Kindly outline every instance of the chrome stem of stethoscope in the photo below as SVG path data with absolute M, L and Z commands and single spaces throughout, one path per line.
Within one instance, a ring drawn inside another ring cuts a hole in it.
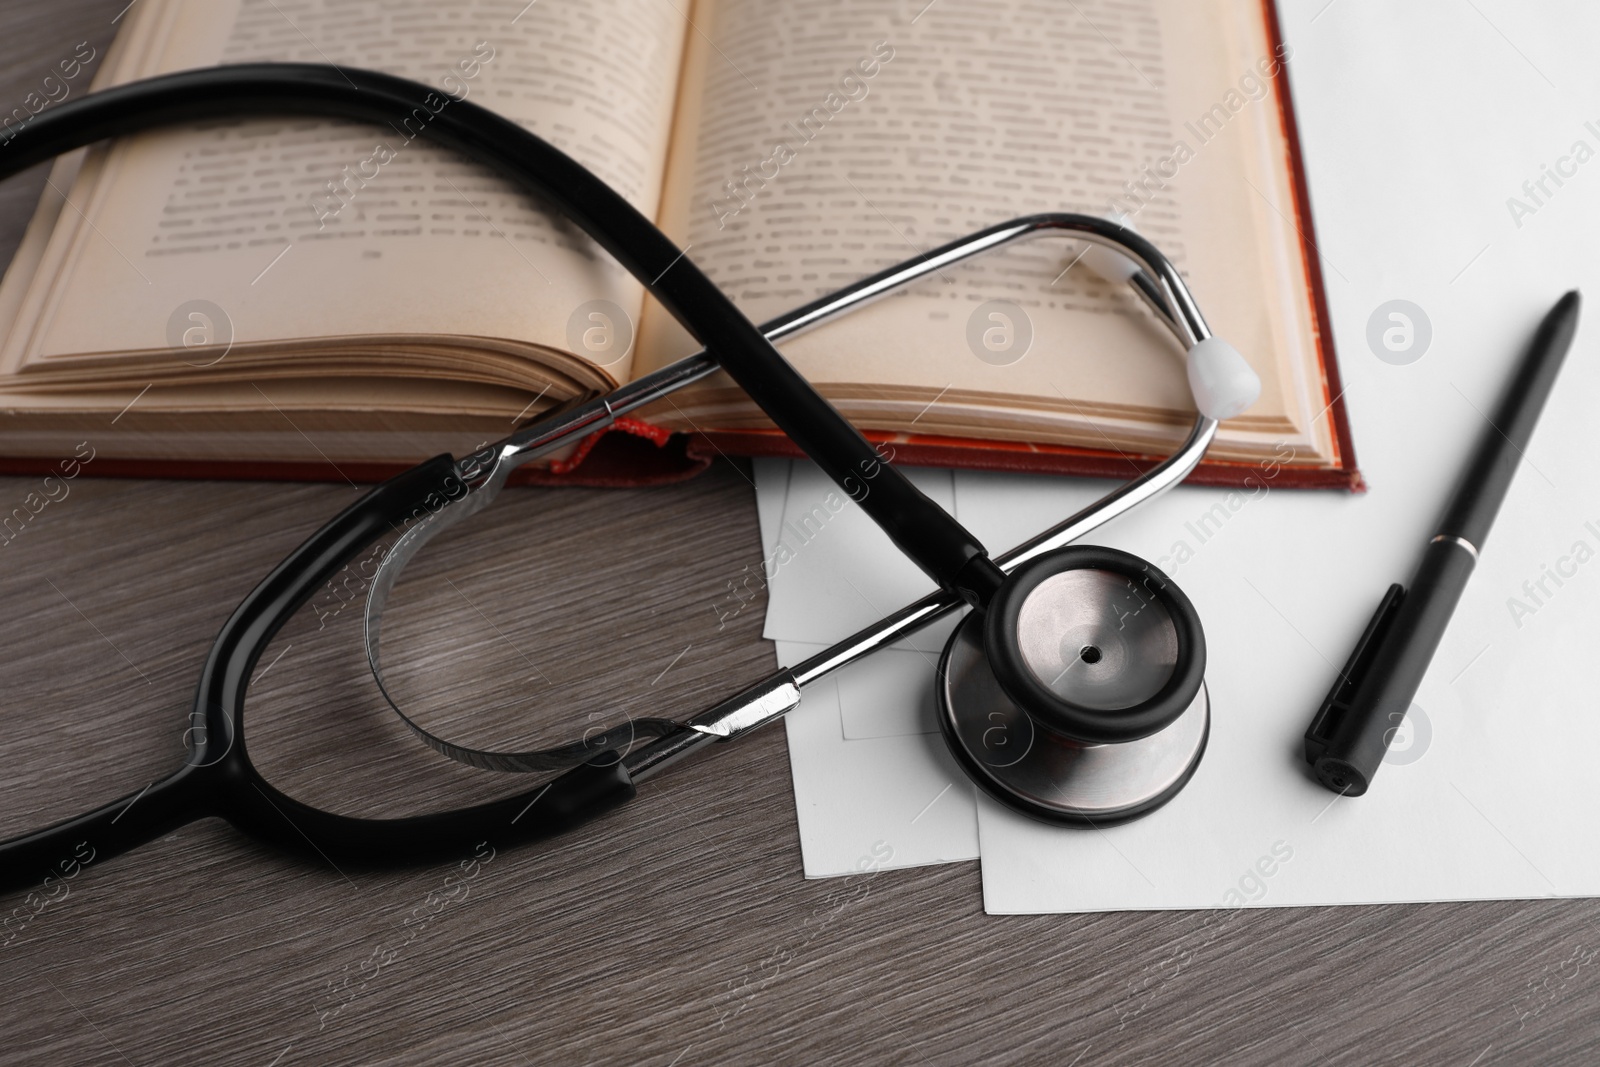
M 401 570 L 429 540 L 491 504 L 515 467 L 614 423 L 616 419 L 714 373 L 719 365 L 704 350 L 624 385 L 605 396 L 546 417 L 457 461 L 456 470 L 466 492 L 416 520 L 386 553 L 369 588 L 365 618 L 365 642 L 371 671 L 387 703 L 424 742 L 454 759 L 487 769 L 528 770 L 534 766 L 506 755 L 459 747 L 429 732 L 408 717 L 387 689 L 380 664 L 381 614 Z M 954 264 L 1022 239 L 1054 233 L 1079 238 L 1126 254 L 1143 267 L 1127 281 L 1187 350 L 1212 335 L 1177 269 L 1159 251 L 1132 231 L 1095 216 L 1060 213 L 1025 217 L 982 230 L 862 280 L 762 325 L 762 331 L 774 342 L 792 337 Z M 958 595 L 938 590 L 796 666 L 779 672 L 625 755 L 624 763 L 635 782 L 647 778 L 708 742 L 729 740 L 782 716 L 800 703 L 800 687 L 918 630 L 962 606 Z M 1184 444 L 1164 461 L 1059 524 L 995 559 L 1006 572 L 1064 545 L 1182 481 L 1200 460 L 1218 428 L 1216 420 L 1198 415 Z
M 793 667 L 780 670 L 745 691 L 692 719 L 682 728 L 628 753 L 623 761 L 634 781 L 643 781 L 710 742 L 729 740 L 783 716 L 800 704 L 801 687 L 917 631 L 960 608 L 963 602 L 956 594 L 939 589 Z M 1163 462 L 1047 530 L 997 558 L 996 563 L 1008 573 L 1023 564 L 1074 541 L 1104 523 L 1157 496 L 1181 482 L 1200 461 L 1219 427 L 1217 420 L 1199 414 L 1182 446 Z M 1186 331 L 1198 342 L 1210 333 L 1176 271 L 1163 279 L 1166 287 L 1176 296 L 1177 316 L 1159 301 L 1163 295 L 1145 274 L 1136 275 L 1129 281 L 1182 341 Z M 1005 228 L 1011 240 L 1038 229 Z M 1183 329 L 1185 306 L 1194 319 L 1189 331 Z
M 762 324 L 761 330 L 773 343 L 788 339 L 948 267 L 1024 238 L 1065 233 L 1133 256 L 1144 269 L 1129 280 L 1133 288 L 1187 349 L 1210 336 L 1210 331 L 1179 273 L 1163 255 L 1124 228 L 1096 216 L 1058 213 L 1025 217 L 978 231 L 860 281 Z M 701 351 L 621 386 L 602 397 L 541 420 L 458 461 L 458 471 L 464 480 L 498 491 L 509 471 L 577 437 L 610 426 L 616 419 L 716 372 L 720 368 L 708 353 Z M 1128 239 L 1130 235 L 1144 247 L 1136 249 Z
M 964 606 L 958 595 L 938 589 L 793 667 L 782 669 L 731 699 L 699 715 L 677 730 L 629 753 L 623 760 L 635 782 L 648 778 L 708 742 L 729 740 L 772 721 L 799 706 L 801 687 L 920 630 Z M 1217 430 L 1217 420 L 1198 416 L 1183 447 L 1159 465 L 1057 525 L 997 558 L 995 563 L 1008 573 L 1030 560 L 1071 543 L 1107 521 L 1156 496 L 1182 481 L 1199 461 Z

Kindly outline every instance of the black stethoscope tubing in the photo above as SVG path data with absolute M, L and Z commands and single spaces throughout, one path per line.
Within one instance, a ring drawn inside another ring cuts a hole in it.
M 99 92 L 39 115 L 0 150 L 0 178 L 107 137 L 196 120 L 289 114 L 393 124 L 425 111 L 424 134 L 508 176 L 576 223 L 622 264 L 707 350 L 663 372 L 699 376 L 702 358 L 720 365 L 829 476 L 851 496 L 943 590 L 835 647 L 823 661 L 780 673 L 684 724 L 626 761 L 612 749 L 546 783 L 501 800 L 453 811 L 404 818 L 372 819 L 333 814 L 302 804 L 271 786 L 249 762 L 243 727 L 244 698 L 253 669 L 273 636 L 335 573 L 375 540 L 407 529 L 415 552 L 424 528 L 483 484 L 467 484 L 480 457 L 437 456 L 375 488 L 311 536 L 252 590 L 223 626 L 205 660 L 186 735 L 190 756 L 179 770 L 144 789 L 38 832 L 0 843 L 0 891 L 24 887 L 132 849 L 199 818 L 219 816 L 263 843 L 343 868 L 427 863 L 464 854 L 486 838 L 498 848 L 555 836 L 632 798 L 636 780 L 711 739 L 726 740 L 792 707 L 805 680 L 881 644 L 888 633 L 923 623 L 964 603 L 990 611 L 991 630 L 1015 613 L 998 610 L 1026 593 L 1025 573 L 1013 582 L 957 520 L 918 491 L 778 354 L 763 329 L 752 325 L 670 240 L 606 184 L 554 147 L 488 110 L 388 74 L 310 65 L 258 64 L 184 72 Z M 1162 281 L 1135 272 L 1127 278 L 1195 353 L 1210 336 L 1181 281 L 1158 250 L 1129 229 L 1082 216 L 1033 216 L 991 228 L 874 276 L 788 316 L 806 320 L 869 293 L 889 290 L 942 256 L 961 258 L 1033 230 L 1060 227 L 1117 244 L 1155 269 Z M 1146 714 L 1063 722 L 1063 733 L 1093 741 L 1119 741 L 1147 735 L 1182 710 L 1204 671 L 1204 641 L 1191 608 L 1175 586 L 1166 598 L 1184 632 L 1170 710 L 1147 702 Z M 1010 567 L 1163 490 L 1194 466 L 1215 431 L 1216 419 L 1203 413 L 1183 447 L 1160 466 L 1000 560 Z M 1055 696 L 1014 665 L 1029 704 L 1050 712 Z M 1131 556 L 1131 575 L 1167 579 Z M 473 506 L 455 508 L 456 519 L 493 498 L 492 490 Z M 1086 566 L 1085 548 L 1061 552 Z
M 450 99 L 419 83 L 377 72 L 303 64 L 253 64 L 187 71 L 100 91 L 37 115 L 0 150 L 0 179 L 106 138 L 200 120 L 291 114 L 389 124 L 426 111 L 425 135 L 509 177 L 578 225 L 646 287 L 771 418 L 838 482 L 871 474 L 874 489 L 862 505 L 900 547 L 941 584 L 975 601 L 993 586 L 982 544 L 881 458 L 867 441 L 783 359 L 769 341 L 673 243 L 621 196 L 570 157 L 507 119 L 468 101 Z M 549 784 L 490 803 L 444 813 L 389 819 L 366 819 L 327 813 L 299 802 L 272 787 L 249 763 L 242 724 L 245 691 L 254 665 L 274 633 L 340 568 L 371 542 L 464 490 L 450 456 L 442 454 L 384 483 L 338 515 L 286 558 L 246 597 L 221 629 L 203 668 L 191 720 L 189 760 L 166 779 L 77 817 L 0 845 L 0 891 L 37 884 L 87 842 L 97 862 L 130 850 L 200 817 L 219 817 L 269 845 L 332 863 L 335 867 L 430 862 L 464 853 L 493 826 L 502 827 L 493 843 L 508 845 L 551 837 L 633 797 L 634 786 L 620 763 L 580 765 Z

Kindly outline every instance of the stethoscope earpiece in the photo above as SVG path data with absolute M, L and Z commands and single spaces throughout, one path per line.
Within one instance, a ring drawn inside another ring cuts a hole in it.
M 1015 810 L 1052 822 L 1114 822 L 1146 813 L 1177 794 L 1196 768 L 1208 735 L 1209 707 L 1203 679 L 1206 659 L 1203 631 L 1192 603 L 1168 577 L 1135 555 L 1104 547 L 1073 546 L 1039 557 L 1011 575 L 983 612 L 969 615 L 952 636 L 940 661 L 938 693 L 940 727 L 955 756 L 986 791 Z

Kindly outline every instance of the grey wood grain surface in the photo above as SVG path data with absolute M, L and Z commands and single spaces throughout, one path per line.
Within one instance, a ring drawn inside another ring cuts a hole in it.
M 774 728 L 650 782 L 633 805 L 553 845 L 503 852 L 416 938 L 403 925 L 455 868 L 351 876 L 269 854 L 216 821 L 196 824 L 129 856 L 88 869 L 0 951 L 0 1063 L 617 1063 L 1118 1064 L 1593 1063 L 1600 1059 L 1600 985 L 1587 961 L 1600 939 L 1594 900 L 1248 911 L 1205 929 L 1195 912 L 993 918 L 983 915 L 976 863 L 809 883 L 803 879 L 783 733 Z M 415 666 L 399 680 L 433 723 L 486 743 L 515 743 L 540 729 L 611 713 L 681 712 L 771 667 L 758 604 L 719 629 L 712 603 L 744 566 L 760 559 L 751 485 L 726 464 L 686 486 L 644 491 L 513 491 L 401 587 L 392 652 Z M 214 629 L 262 573 L 356 492 L 350 486 L 81 480 L 0 552 L 0 836 L 13 834 L 137 789 L 179 761 L 188 700 Z M 354 608 L 329 617 L 302 616 L 276 641 L 251 701 L 250 748 L 266 774 L 292 794 L 342 811 L 389 815 L 513 791 L 515 781 L 450 765 L 415 743 L 379 706 L 362 670 Z M 6 0 L 0 11 L 0 106 L 13 107 L 82 39 L 104 49 L 126 0 Z M 0 257 L 8 259 L 44 179 L 40 170 L 0 185 Z M 0 512 L 35 488 L 33 478 L 0 479 Z

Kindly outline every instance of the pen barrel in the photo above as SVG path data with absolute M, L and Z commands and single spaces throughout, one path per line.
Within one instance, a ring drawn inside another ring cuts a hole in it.
M 1497 407 L 1488 417 L 1491 425 L 1485 427 L 1439 527 L 1439 533 L 1462 538 L 1480 550 L 1527 448 L 1576 331 L 1580 301 L 1576 290 L 1565 295 L 1543 318 Z
M 1365 793 L 1414 699 L 1476 562 L 1473 554 L 1455 540 L 1437 540 L 1429 544 L 1412 583 L 1403 598 L 1384 641 L 1374 653 L 1351 698 L 1349 712 L 1331 736 L 1324 753 L 1313 765 L 1318 779 L 1330 789 L 1355 797 Z

